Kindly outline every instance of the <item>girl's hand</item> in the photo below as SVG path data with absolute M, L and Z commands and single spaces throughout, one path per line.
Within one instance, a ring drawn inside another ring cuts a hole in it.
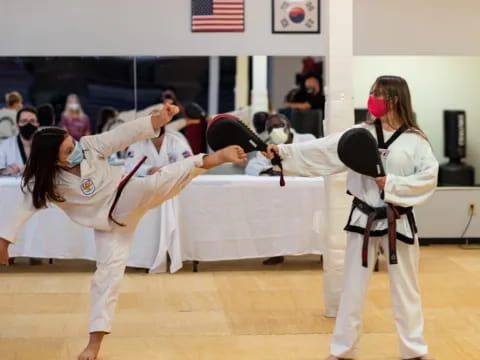
M 160 110 L 156 109 L 152 111 L 151 115 L 151 119 L 154 129 L 158 129 L 164 126 L 169 122 L 172 120 L 173 116 L 174 116 L 179 112 L 179 108 L 175 105 L 165 103 L 161 109 Z
M 379 189 L 383 191 L 385 187 L 386 180 L 386 176 L 382 176 L 384 177 L 376 177 L 375 180 L 376 183 L 379 188 Z
M 225 148 L 219 151 L 218 154 L 221 161 L 225 163 L 229 162 L 234 163 L 238 165 L 244 165 L 247 161 L 247 156 L 243 149 L 240 146 L 234 145 Z
M 279 154 L 279 149 L 277 145 L 271 144 L 267 146 L 267 151 L 262 153 L 265 157 L 271 160 L 274 158 L 275 153 L 278 154 Z

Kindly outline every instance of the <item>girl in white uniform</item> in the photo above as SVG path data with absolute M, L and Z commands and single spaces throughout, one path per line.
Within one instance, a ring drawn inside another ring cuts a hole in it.
M 129 249 L 136 226 L 146 212 L 179 193 L 195 176 L 212 167 L 228 162 L 242 164 L 246 163 L 246 155 L 240 147 L 232 146 L 209 155 L 200 154 L 164 167 L 153 175 L 142 178 L 133 177 L 125 185 L 123 168 L 108 166 L 108 158 L 112 153 L 124 149 L 134 142 L 158 136 L 159 129 L 167 123 L 179 111 L 175 105 L 166 105 L 162 110 L 140 119 L 129 122 L 103 134 L 83 137 L 77 143 L 61 128 L 43 128 L 34 135 L 32 153 L 25 170 L 23 180 L 24 200 L 21 208 L 1 209 L 2 217 L 0 224 L 0 264 L 8 265 L 8 245 L 13 242 L 20 228 L 37 210 L 46 207 L 50 201 L 63 209 L 72 220 L 82 225 L 95 229 L 95 237 L 97 257 L 97 269 L 94 275 L 91 291 L 90 340 L 86 348 L 79 356 L 79 360 L 95 360 L 104 335 L 110 332 L 112 318 L 118 297 L 120 285 L 128 257 Z
M 342 294 L 331 344 L 331 354 L 327 360 L 350 359 L 356 356 L 361 332 L 363 312 L 368 284 L 379 248 L 389 249 L 387 218 L 381 218 L 367 225 L 368 217 L 360 208 L 385 208 L 388 203 L 405 212 L 396 222 L 396 245 L 396 260 L 388 262 L 393 312 L 400 343 L 400 352 L 403 359 L 432 360 L 423 337 L 423 318 L 417 277 L 418 273 L 419 247 L 413 215 L 410 207 L 422 203 L 433 193 L 437 181 L 438 163 L 434 156 L 430 145 L 414 118 L 408 86 L 404 79 L 393 76 L 381 76 L 374 83 L 368 103 L 369 112 L 375 117 L 386 141 L 399 128 L 407 129 L 385 150 L 381 151 L 386 177 L 373 178 L 348 170 L 347 185 L 348 192 L 356 198 L 347 225 L 347 244 Z M 272 151 L 277 151 L 283 160 L 283 167 L 287 173 L 305 176 L 323 176 L 347 170 L 337 156 L 337 145 L 341 134 L 333 134 L 324 138 L 305 143 L 288 145 L 270 145 L 266 156 L 272 157 Z M 370 120 L 361 125 L 376 135 L 376 129 Z M 384 195 L 383 200 L 380 193 L 383 189 Z M 362 254 L 363 244 L 366 251 Z

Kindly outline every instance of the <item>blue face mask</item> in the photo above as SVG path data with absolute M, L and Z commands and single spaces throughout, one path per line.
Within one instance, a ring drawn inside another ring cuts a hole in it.
M 80 164 L 83 159 L 83 150 L 79 141 L 76 141 L 75 147 L 67 160 L 69 167 L 73 168 L 75 166 L 79 164 Z

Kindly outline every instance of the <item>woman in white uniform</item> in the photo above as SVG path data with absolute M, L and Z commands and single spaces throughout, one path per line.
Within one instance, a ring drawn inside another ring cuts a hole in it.
M 371 131 L 381 145 L 381 137 L 385 139 L 387 146 L 380 150 L 386 173 L 385 177 L 373 178 L 348 170 L 347 191 L 355 197 L 346 228 L 347 234 L 347 244 L 342 294 L 331 344 L 331 354 L 327 360 L 350 359 L 356 356 L 362 325 L 362 318 L 368 284 L 379 248 L 389 249 L 394 256 L 388 264 L 393 312 L 399 340 L 402 359 L 433 360 L 428 354 L 428 348 L 423 338 L 423 317 L 418 282 L 419 245 L 413 214 L 411 207 L 423 202 L 433 193 L 437 181 L 438 165 L 428 141 L 418 126 L 414 118 L 408 86 L 404 79 L 394 76 L 383 76 L 378 78 L 372 86 L 368 104 L 368 109 L 377 125 L 378 131 L 372 120 L 360 125 Z M 323 176 L 347 170 L 337 156 L 337 145 L 341 134 L 333 134 L 324 138 L 303 144 L 281 145 L 269 145 L 267 156 L 272 157 L 272 151 L 278 151 L 283 161 L 283 167 L 287 173 L 305 176 Z M 381 216 L 370 223 L 368 211 L 383 212 L 390 203 L 400 214 L 396 222 L 396 232 L 392 236 L 393 242 L 389 244 L 387 219 Z
M 125 165 L 127 171 L 131 171 L 143 156 L 147 156 L 147 160 L 142 164 L 136 173 L 136 176 L 145 176 L 150 175 L 157 171 L 164 166 L 193 156 L 192 150 L 187 141 L 180 132 L 174 130 L 170 130 L 166 127 L 162 127 L 159 136 L 151 139 L 141 141 L 131 145 L 128 149 Z
M 129 122 L 103 134 L 83 137 L 77 143 L 61 128 L 42 128 L 34 135 L 31 157 L 27 163 L 23 178 L 24 201 L 21 207 L 1 212 L 5 215 L 0 223 L 0 264 L 8 265 L 8 245 L 14 240 L 19 229 L 37 210 L 46 207 L 49 202 L 54 203 L 65 211 L 72 220 L 82 225 L 95 229 L 97 260 L 97 269 L 94 275 L 91 289 L 90 338 L 88 345 L 79 356 L 78 360 L 95 360 L 104 335 L 110 332 L 112 318 L 118 298 L 120 285 L 128 257 L 129 249 L 136 226 L 146 212 L 179 193 L 195 176 L 210 168 L 226 162 L 245 164 L 247 156 L 240 147 L 232 146 L 209 155 L 200 154 L 164 167 L 153 175 L 141 178 L 137 177 L 123 177 L 123 168 L 109 166 L 108 158 L 112 153 L 124 149 L 134 142 L 158 136 L 159 130 L 179 111 L 175 105 L 165 105 L 162 110 L 140 119 Z

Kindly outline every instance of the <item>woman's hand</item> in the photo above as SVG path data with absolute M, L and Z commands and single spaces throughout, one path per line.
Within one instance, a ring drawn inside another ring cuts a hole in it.
M 244 165 L 247 161 L 247 156 L 244 151 L 241 147 L 236 145 L 232 145 L 227 147 L 212 154 L 206 155 L 203 158 L 203 168 L 208 169 L 230 162 L 240 165 Z
M 376 183 L 379 188 L 379 189 L 383 191 L 385 187 L 386 180 L 386 176 L 382 176 L 384 177 L 376 177 L 375 180 Z
M 266 152 L 262 152 L 263 155 L 267 158 L 271 160 L 273 159 L 275 154 L 279 154 L 279 149 L 277 145 L 271 144 L 267 146 L 267 148 Z
M 8 266 L 9 262 L 9 257 L 8 248 L 10 244 L 10 242 L 2 238 L 0 238 L 0 265 L 1 267 L 3 265 Z
M 1 175 L 20 175 L 23 173 L 24 167 L 25 166 L 19 165 L 14 163 L 9 165 L 3 170 L 1 171 Z
M 151 114 L 151 119 L 153 127 L 153 128 L 157 130 L 165 125 L 172 120 L 173 116 L 174 116 L 179 112 L 179 108 L 176 105 L 164 103 L 163 107 L 159 110 L 153 110 Z
M 234 145 L 225 148 L 219 151 L 218 152 L 219 158 L 222 163 L 227 163 L 229 162 L 234 163 L 240 165 L 244 165 L 247 161 L 247 156 L 243 149 L 240 146 Z

